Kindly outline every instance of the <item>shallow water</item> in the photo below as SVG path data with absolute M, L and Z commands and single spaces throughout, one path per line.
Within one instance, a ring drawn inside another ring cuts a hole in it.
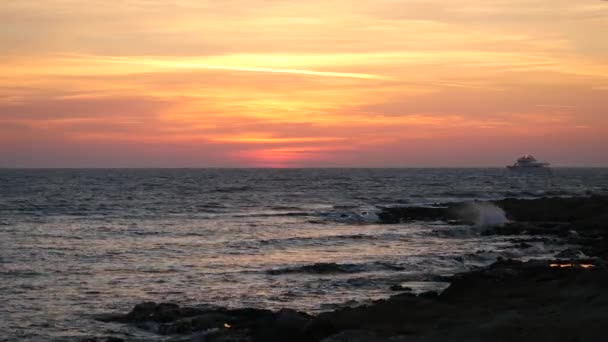
M 561 248 L 539 242 L 526 249 L 519 249 L 516 239 L 504 237 L 481 237 L 476 228 L 432 223 L 378 225 L 375 213 L 385 205 L 422 205 L 436 202 L 519 197 L 564 196 L 608 192 L 608 169 L 556 169 L 552 175 L 512 175 L 501 169 L 302 169 L 273 170 L 237 169 L 117 170 L 0 170 L 0 300 L 0 338 L 26 340 L 63 340 L 94 333 L 146 335 L 132 328 L 93 321 L 92 315 L 112 311 L 125 311 L 142 300 L 171 301 L 186 304 L 205 303 L 235 307 L 249 306 L 267 308 L 291 307 L 312 313 L 389 296 L 391 285 L 402 284 L 419 291 L 443 287 L 442 277 L 491 262 L 498 256 L 529 258 L 551 255 Z M 341 265 L 321 265 L 310 267 L 317 263 L 336 263 Z

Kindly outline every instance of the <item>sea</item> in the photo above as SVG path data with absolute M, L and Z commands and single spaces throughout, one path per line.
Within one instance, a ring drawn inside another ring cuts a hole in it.
M 314 313 L 363 304 L 395 294 L 394 287 L 409 287 L 413 292 L 442 291 L 452 274 L 491 264 L 499 257 L 525 259 L 549 257 L 566 248 L 550 239 L 537 239 L 522 245 L 522 237 L 488 236 L 481 234 L 483 227 L 431 222 L 380 224 L 377 215 L 382 208 L 394 206 L 425 206 L 454 201 L 608 194 L 608 169 L 555 168 L 551 174 L 520 174 L 497 168 L 473 169 L 440 169 L 0 169 L 0 341 L 76 341 L 85 336 L 112 336 L 153 341 L 161 338 L 130 326 L 94 320 L 99 313 L 126 312 L 142 301 L 173 302 L 183 305 L 210 305 L 234 308 L 251 307 L 270 309 L 289 308 Z

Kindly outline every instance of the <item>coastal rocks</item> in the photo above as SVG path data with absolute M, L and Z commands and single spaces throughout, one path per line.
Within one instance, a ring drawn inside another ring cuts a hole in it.
M 320 342 L 379 342 L 386 341 L 386 339 L 371 331 L 361 330 L 347 330 L 334 335 L 327 337 Z
M 549 261 L 520 262 L 512 261 L 500 261 L 490 267 L 456 276 L 449 288 L 439 295 L 414 296 L 409 294 L 400 294 L 368 306 L 339 310 L 321 315 L 340 331 L 356 329 L 374 332 L 391 340 L 388 335 L 399 341 L 398 336 L 408 336 L 404 341 L 568 341 L 588 341 L 603 340 L 605 312 L 608 308 L 608 290 L 603 285 L 608 279 L 608 272 L 603 268 L 552 268 Z
M 300 266 L 301 267 L 286 268 L 274 269 L 266 271 L 268 274 L 275 275 L 297 273 L 324 274 L 345 273 L 356 273 L 361 271 L 361 266 L 354 264 L 321 263 L 315 263 L 315 264 Z
M 504 224 L 508 221 L 502 208 L 490 202 L 485 202 L 474 201 L 470 202 L 448 203 L 425 207 L 395 207 L 385 208 L 377 215 L 381 223 L 390 224 L 414 221 L 444 221 L 453 224 L 465 224 L 481 226 L 499 226 Z
M 182 334 L 187 334 L 199 331 L 205 331 L 225 327 L 235 320 L 230 316 L 222 313 L 211 312 L 196 316 L 179 319 L 162 324 L 157 326 L 156 332 L 163 335 Z M 153 327 L 155 325 L 147 325 Z
M 169 322 L 188 317 L 200 315 L 206 312 L 206 310 L 194 308 L 182 308 L 175 304 L 171 303 L 162 303 L 158 304 L 154 302 L 144 302 L 136 305 L 127 315 L 112 314 L 98 315 L 96 320 L 107 322 L 140 323 L 148 322 L 161 323 Z
M 243 309 L 210 308 L 204 309 L 192 307 L 183 307 L 170 303 L 163 303 L 145 302 L 137 305 L 126 315 L 107 315 L 98 317 L 98 320 L 109 322 L 118 322 L 132 324 L 139 328 L 161 335 L 196 335 L 201 341 L 244 341 L 244 335 L 251 341 L 283 341 L 289 339 L 294 342 L 305 341 L 306 332 L 312 321 L 312 316 L 289 309 L 285 309 L 275 312 L 269 310 L 251 309 L 247 308 Z
M 395 284 L 397 285 L 392 285 L 390 288 L 391 291 L 400 292 L 411 292 L 413 289 L 410 287 L 406 287 L 400 284 Z
M 486 229 L 480 233 L 485 236 L 492 235 L 552 235 L 562 237 L 567 237 L 571 228 L 570 223 L 558 222 L 511 222 L 501 226 L 495 226 L 486 228 Z
M 314 317 L 294 310 L 284 309 L 277 312 L 257 309 L 187 308 L 171 304 L 141 303 L 126 315 L 113 315 L 115 321 L 131 324 L 158 333 L 171 336 L 170 341 L 230 342 L 234 341 L 267 342 L 289 341 L 294 342 L 331 342 L 422 341 L 428 342 L 451 341 L 603 341 L 605 336 L 605 315 L 608 309 L 608 268 L 599 261 L 587 260 L 584 267 L 571 261 L 543 260 L 525 262 L 501 260 L 488 267 L 454 276 L 451 285 L 441 293 L 427 293 L 419 295 L 401 293 L 384 300 L 379 300 L 367 305 L 322 313 Z
M 452 220 L 461 221 L 458 209 L 460 207 L 455 204 L 447 204 L 446 206 L 428 207 L 395 207 L 383 208 L 378 217 L 381 223 L 392 224 L 403 222 L 418 221 L 450 221 Z
M 80 340 L 79 342 L 125 342 L 125 340 L 121 338 L 113 337 L 87 337 L 85 338 Z
M 546 234 L 575 237 L 587 235 L 605 234 L 608 227 L 608 196 L 589 196 L 591 197 L 563 198 L 516 199 L 510 198 L 496 201 L 478 202 L 445 203 L 429 207 L 396 207 L 384 208 L 378 215 L 381 223 L 390 224 L 415 221 L 440 221 L 491 226 L 493 228 L 482 233 L 487 234 L 516 234 L 523 233 L 535 235 Z M 501 213 L 494 210 L 487 210 L 488 206 L 502 210 L 505 216 L 505 221 L 500 220 Z
M 283 309 L 279 311 L 270 319 L 261 324 L 259 324 L 252 329 L 255 341 L 307 341 L 309 340 L 306 335 L 306 329 L 312 320 L 312 316 L 289 309 Z
M 349 264 L 327 263 L 318 263 L 296 267 L 273 269 L 267 271 L 268 274 L 272 275 L 276 275 L 297 273 L 320 274 L 356 273 L 369 271 L 386 270 L 397 271 L 405 269 L 401 266 L 383 262 L 374 262 L 367 264 Z
M 101 320 L 126 323 L 166 336 L 169 341 L 242 342 L 320 342 L 343 342 L 407 341 L 413 342 L 474 341 L 534 342 L 539 341 L 605 341 L 606 314 L 608 307 L 608 270 L 604 261 L 608 254 L 608 198 L 597 198 L 599 206 L 589 198 L 575 199 L 504 200 L 493 203 L 502 208 L 512 222 L 484 229 L 483 234 L 526 235 L 512 240 L 521 248 L 531 248 L 550 239 L 576 245 L 557 254 L 558 260 L 538 260 L 526 262 L 499 259 L 495 264 L 443 279 L 452 283 L 442 292 L 429 292 L 417 295 L 400 286 L 393 289 L 401 292 L 387 299 L 356 307 L 346 307 L 314 316 L 288 309 L 278 311 L 200 307 L 181 307 L 174 304 L 145 302 L 138 305 L 125 315 L 104 315 Z M 355 264 L 317 263 L 303 266 L 267 271 L 274 275 L 295 273 L 326 274 L 363 272 L 399 265 L 381 263 Z M 443 219 L 465 220 L 452 216 L 461 205 L 422 209 L 390 208 L 385 210 L 391 223 L 414 219 L 436 220 Z M 493 257 L 491 253 L 481 250 L 462 257 L 462 261 Z M 470 215 L 471 224 L 476 220 Z M 551 217 L 553 211 L 560 212 Z
M 591 224 L 604 222 L 604 225 L 608 219 L 608 196 L 590 196 L 586 197 L 567 198 L 559 197 L 532 199 L 516 199 L 510 198 L 493 202 L 504 210 L 510 218 L 516 221 L 539 222 L 573 222 Z

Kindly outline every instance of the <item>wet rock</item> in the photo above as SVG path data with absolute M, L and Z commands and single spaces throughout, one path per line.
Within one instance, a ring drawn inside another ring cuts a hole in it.
M 368 305 L 322 313 L 315 317 L 286 308 L 277 312 L 255 309 L 230 310 L 221 308 L 188 310 L 174 305 L 143 303 L 137 306 L 127 315 L 137 326 L 152 323 L 158 327 L 158 333 L 171 335 L 173 341 L 203 341 L 210 342 L 225 341 L 273 342 L 346 341 L 426 341 L 430 342 L 449 341 L 602 341 L 605 335 L 605 314 L 608 309 L 608 268 L 599 260 L 584 261 L 593 264 L 593 268 L 573 267 L 549 267 L 554 263 L 570 262 L 555 260 L 542 260 L 525 262 L 501 260 L 488 267 L 453 276 L 451 285 L 440 294 L 432 292 L 416 296 L 410 293 L 402 293 L 385 300 L 378 300 Z M 167 317 L 177 319 L 163 323 Z
M 158 304 L 154 302 L 142 302 L 144 303 L 137 304 L 125 317 L 126 320 L 131 321 L 139 321 L 150 320 L 156 311 Z
M 158 327 L 157 332 L 164 335 L 179 334 L 189 334 L 198 331 L 203 331 L 211 329 L 218 329 L 224 327 L 224 324 L 230 324 L 227 322 L 233 322 L 233 318 L 225 314 L 212 312 L 196 316 L 179 319 L 163 324 Z
M 401 266 L 383 262 L 376 262 L 369 264 L 351 264 L 343 263 L 345 264 L 331 263 L 318 263 L 296 267 L 283 268 L 268 270 L 267 273 L 271 275 L 277 275 L 297 273 L 322 274 L 356 273 L 369 271 L 372 270 L 386 270 L 397 271 L 405 269 Z
M 311 318 L 310 316 L 300 312 L 290 309 L 281 309 L 277 314 L 275 323 L 278 328 L 282 329 L 289 330 L 300 333 L 304 331 Z
M 493 340 L 497 341 L 580 340 L 600 340 L 603 333 L 602 312 L 608 309 L 608 290 L 601 284 L 608 279 L 608 271 L 599 269 L 555 269 L 549 267 L 550 261 L 537 261 L 525 263 L 509 260 L 495 263 L 490 267 L 456 276 L 451 286 L 440 295 L 428 294 L 421 296 L 401 295 L 363 307 L 321 314 L 339 330 L 361 329 L 379 332 L 384 336 L 405 336 L 414 341 L 480 341 Z M 517 331 L 517 335 L 506 338 L 496 338 L 504 333 Z M 546 326 L 564 328 L 552 330 Z M 586 326 L 584 331 L 576 327 Z
M 312 320 L 312 316 L 289 309 L 284 309 L 277 312 L 250 308 L 238 309 L 210 308 L 206 309 L 183 307 L 170 303 L 158 304 L 151 302 L 137 304 L 127 315 L 106 315 L 100 318 L 105 321 L 114 321 L 133 324 L 141 329 L 162 335 L 183 335 L 194 336 L 203 341 L 242 341 L 245 335 L 253 341 L 262 341 L 275 342 L 288 340 L 296 342 L 306 341 L 305 332 Z
M 310 265 L 306 265 L 299 267 L 269 270 L 267 273 L 274 275 L 294 273 L 302 273 L 321 274 L 344 273 L 355 273 L 361 271 L 361 267 L 357 265 L 353 264 L 322 263 L 317 263 Z
M 511 198 L 493 202 L 502 208 L 512 220 L 518 221 L 537 222 L 591 222 L 600 218 L 607 219 L 608 215 L 605 208 L 608 208 L 608 196 L 590 196 L 586 197 L 580 197 L 568 198 L 558 197 L 534 199 L 515 199 Z
M 115 337 L 87 337 L 82 339 L 81 338 L 80 342 L 125 342 L 125 340 L 121 338 Z
M 304 335 L 307 338 L 312 341 L 316 341 L 320 340 L 325 337 L 335 334 L 339 331 L 330 320 L 322 316 L 314 318 L 312 321 L 311 320 L 305 328 Z
M 180 309 L 178 305 L 170 303 L 162 303 L 157 306 L 156 311 L 153 315 L 154 321 L 159 322 L 169 322 L 181 317 L 185 316 L 183 312 Z
M 456 221 L 461 222 L 460 217 L 457 213 L 456 204 L 446 204 L 445 206 L 439 207 L 396 207 L 384 208 L 378 215 L 381 223 L 387 223 L 385 224 L 416 221 Z
M 388 340 L 380 336 L 376 333 L 371 331 L 361 330 L 347 330 L 328 337 L 322 340 L 322 342 L 382 342 Z
M 97 314 L 93 316 L 94 319 L 101 322 L 125 322 L 125 316 L 124 314 L 114 313 L 103 313 L 101 314 Z
M 439 293 L 434 291 L 427 291 L 429 292 L 424 292 L 419 294 L 418 297 L 429 298 L 435 298 L 439 297 Z
M 533 245 L 529 243 L 525 242 L 520 242 L 522 243 L 517 244 L 517 248 L 526 249 L 533 247 Z
M 482 202 L 472 202 L 446 203 L 431 207 L 399 207 L 383 208 L 378 217 L 382 223 L 395 223 L 415 221 L 452 221 L 468 223 L 476 222 L 479 214 L 475 208 L 480 205 L 489 204 L 501 208 L 505 212 L 508 219 L 517 222 L 529 222 L 534 223 L 533 227 L 538 228 L 533 232 L 538 233 L 542 231 L 554 230 L 556 225 L 562 223 L 576 223 L 578 227 L 589 229 L 606 227 L 608 220 L 608 196 L 588 196 L 590 197 L 562 198 L 517 199 L 511 198 L 496 201 Z M 568 233 L 569 229 L 564 230 L 559 229 L 559 233 Z M 511 230 L 518 226 L 510 226 Z
M 273 319 L 260 322 L 252 329 L 254 340 L 258 341 L 279 342 L 286 341 L 303 342 L 308 340 L 305 335 L 305 331 L 312 319 L 309 315 L 289 309 L 282 309 L 274 315 Z
M 399 284 L 395 284 L 397 285 L 392 285 L 390 288 L 391 291 L 410 292 L 413 289 L 409 287 L 405 287 Z
M 137 305 L 126 315 L 109 314 L 97 317 L 103 321 L 129 323 L 153 332 L 170 335 L 168 341 L 243 342 L 374 341 L 423 341 L 427 342 L 460 341 L 605 341 L 605 318 L 608 311 L 608 268 L 603 260 L 608 257 L 608 197 L 595 197 L 572 199 L 506 200 L 493 202 L 503 208 L 514 222 L 485 230 L 483 234 L 528 235 L 539 235 L 535 238 L 521 237 L 512 241 L 519 243 L 519 248 L 530 248 L 529 242 L 547 242 L 547 235 L 554 235 L 550 239 L 578 245 L 557 254 L 562 260 L 541 260 L 522 262 L 500 258 L 491 266 L 456 275 L 445 279 L 451 282 L 450 286 L 440 294 L 433 292 L 416 295 L 406 292 L 367 305 L 321 313 L 315 317 L 289 309 L 274 312 L 270 310 L 181 307 L 174 304 L 146 302 Z M 412 219 L 437 220 L 441 217 L 452 219 L 450 210 L 459 206 L 448 205 L 439 208 L 405 210 L 392 208 L 384 211 L 387 224 Z M 276 270 L 278 274 L 296 272 L 323 274 L 360 272 L 374 268 L 391 269 L 392 264 L 355 265 L 351 264 L 319 263 L 291 269 Z M 92 337 L 91 342 L 119 342 L 102 338 Z M 467 257 L 479 257 L 484 251 Z M 579 259 L 587 254 L 594 257 Z M 573 229 L 579 234 L 570 234 Z
M 207 335 L 206 338 L 195 342 L 252 342 L 256 342 L 251 335 L 250 331 L 244 330 L 223 330 L 223 331 L 212 334 Z M 192 342 L 191 340 L 187 340 L 183 342 Z
M 138 304 L 127 314 L 123 316 L 107 315 L 104 317 L 98 317 L 98 320 L 106 321 L 139 322 L 148 322 L 164 323 L 174 321 L 181 318 L 194 316 L 202 313 L 205 311 L 193 308 L 180 308 L 177 304 L 171 303 L 162 303 L 158 304 L 154 302 L 144 302 L 139 304 Z

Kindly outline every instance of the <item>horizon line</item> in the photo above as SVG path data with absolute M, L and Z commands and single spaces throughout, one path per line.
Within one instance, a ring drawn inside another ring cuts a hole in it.
M 152 166 L 148 167 L 114 166 L 102 166 L 66 167 L 60 167 L 48 166 L 32 167 L 28 166 L 22 167 L 8 167 L 0 166 L 0 170 L 94 170 L 113 169 L 136 170 L 157 169 L 161 170 L 208 169 L 261 169 L 265 170 L 313 169 L 506 169 L 506 166 L 310 166 L 288 167 L 275 167 L 253 166 L 196 166 L 174 167 L 164 167 Z M 561 166 L 553 166 L 549 169 L 573 169 L 578 168 L 599 169 L 608 168 L 608 165 L 602 166 L 563 165 Z

